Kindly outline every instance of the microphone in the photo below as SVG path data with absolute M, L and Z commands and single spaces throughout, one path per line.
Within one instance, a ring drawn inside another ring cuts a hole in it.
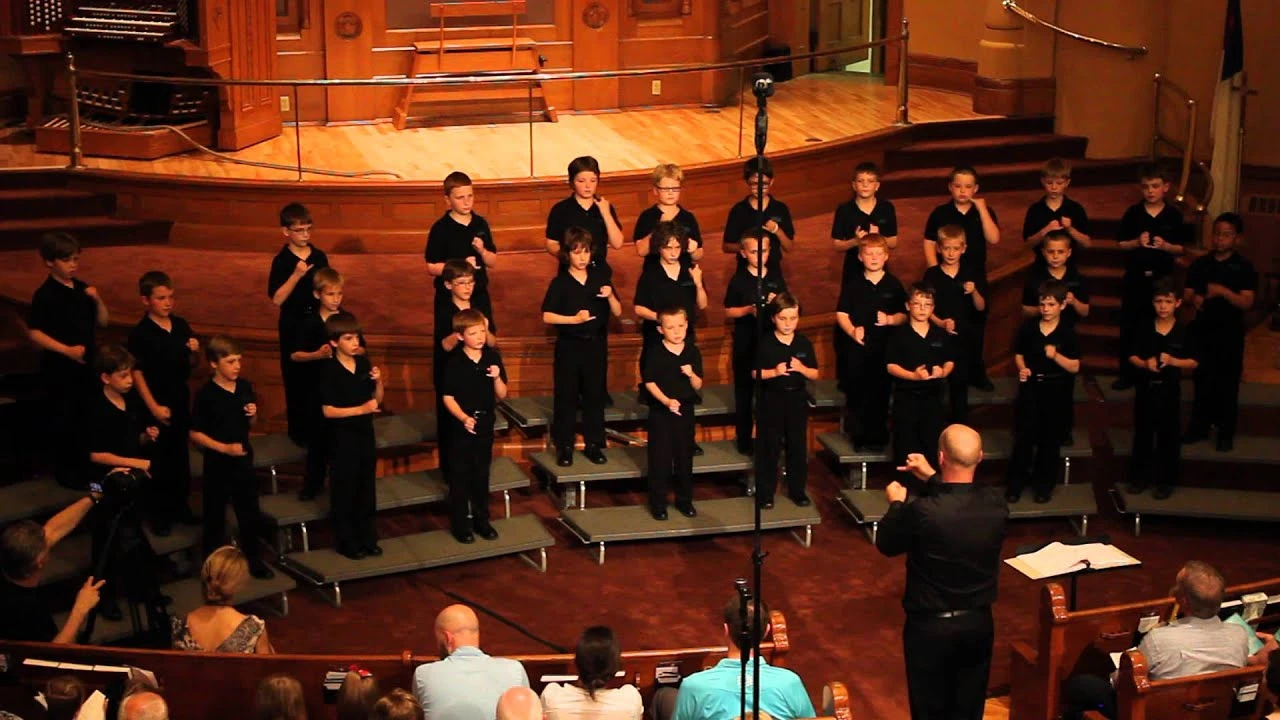
M 774 93 L 774 78 L 769 72 L 759 72 L 752 75 L 752 87 L 753 93 L 758 97 L 771 97 Z
M 738 578 L 734 580 L 735 588 L 739 596 L 744 599 L 750 599 L 750 591 L 748 587 L 748 581 L 744 578 Z

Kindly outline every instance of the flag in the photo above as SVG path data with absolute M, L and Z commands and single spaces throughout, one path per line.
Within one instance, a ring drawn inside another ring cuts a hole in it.
M 1213 150 L 1210 168 L 1215 190 L 1208 207 L 1211 216 L 1223 212 L 1235 210 L 1237 205 L 1239 172 L 1242 148 L 1243 96 L 1241 89 L 1244 83 L 1244 43 L 1240 0 L 1227 0 L 1219 81 L 1215 91 L 1211 116 L 1211 141 Z

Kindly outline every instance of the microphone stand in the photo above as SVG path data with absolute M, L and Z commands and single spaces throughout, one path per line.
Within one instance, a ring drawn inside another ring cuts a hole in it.
M 752 593 L 754 604 L 751 632 L 749 653 L 744 647 L 743 680 L 745 684 L 745 661 L 750 658 L 753 667 L 752 708 L 754 720 L 759 718 L 760 669 L 759 660 L 762 625 L 761 611 L 762 589 L 762 567 L 766 554 L 762 549 L 762 509 L 758 491 L 754 508 L 753 545 L 753 582 Z M 757 169 L 756 195 L 757 205 L 757 226 L 763 227 L 765 223 L 765 198 L 763 178 L 760 171 L 763 165 L 768 129 L 767 100 L 774 92 L 772 75 L 765 71 L 752 75 L 752 91 L 757 103 L 754 139 Z M 760 299 L 764 297 L 763 278 L 765 274 L 765 264 L 760 264 L 754 301 L 757 307 L 757 326 L 755 406 L 756 436 L 761 443 L 764 439 L 759 428 L 764 396 L 762 350 L 766 329 L 765 317 L 759 306 Z M 761 475 L 760 455 L 758 446 L 755 450 L 755 471 L 757 480 Z M 770 253 L 782 252 L 780 248 L 774 248 L 772 239 L 770 245 Z M 745 687 L 742 700 L 745 706 Z M 776 467 L 770 470 L 776 473 Z
M 739 623 L 740 631 L 734 639 L 740 652 L 740 658 L 745 657 L 750 652 L 751 642 L 749 635 L 750 630 L 747 623 L 748 605 L 751 595 L 745 578 L 737 578 L 734 582 L 739 599 Z M 739 718 L 745 718 L 746 710 L 747 666 L 745 660 L 741 663 L 740 672 L 740 709 Z

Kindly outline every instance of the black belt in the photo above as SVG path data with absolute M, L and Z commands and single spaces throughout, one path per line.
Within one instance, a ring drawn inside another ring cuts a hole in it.
M 921 617 L 947 619 L 961 617 L 984 610 L 985 608 L 979 609 L 969 609 L 938 611 L 924 611 L 911 614 Z

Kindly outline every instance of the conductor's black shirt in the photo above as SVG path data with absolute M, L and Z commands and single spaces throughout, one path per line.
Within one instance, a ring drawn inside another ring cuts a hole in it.
M 988 609 L 996 599 L 1001 547 L 1005 534 L 1008 506 L 999 488 L 968 483 L 943 483 L 935 476 L 923 488 L 919 496 L 906 502 L 893 502 L 880 523 L 876 540 L 877 547 L 886 557 L 906 553 L 906 582 L 902 603 L 908 614 Z
M 49 642 L 56 637 L 58 630 L 49 608 L 50 604 L 43 589 L 19 586 L 0 574 L 0 639 L 12 641 Z

